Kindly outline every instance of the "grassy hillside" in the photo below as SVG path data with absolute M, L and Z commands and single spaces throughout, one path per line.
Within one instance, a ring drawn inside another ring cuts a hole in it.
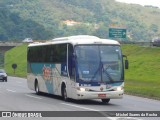
M 156 97 L 160 98 L 160 58 L 160 48 L 152 47 L 145 47 L 133 45 L 122 45 L 123 53 L 127 55 L 130 63 L 130 67 L 129 69 L 124 72 L 126 72 L 125 77 L 126 81 L 125 86 L 125 92 L 132 94 L 134 94 L 152 97 Z
M 5 53 L 5 61 L 4 66 L 5 64 L 5 69 L 9 75 L 24 77 L 26 77 L 27 64 L 26 64 L 27 62 L 26 60 L 27 56 L 26 58 L 27 52 L 27 44 L 23 44 L 23 45 L 15 47 L 16 48 L 13 48 Z M 14 72 L 14 71 L 12 67 L 12 64 L 17 64 L 17 67 L 15 71 L 15 75 Z
M 160 48 L 156 47 L 145 47 L 134 45 L 122 45 L 123 54 L 125 54 L 128 56 L 129 64 L 130 65 L 128 70 L 125 70 L 125 93 L 143 96 L 155 98 L 160 99 L 160 72 Z M 13 75 L 13 70 L 11 67 L 12 63 L 16 63 L 18 64 L 18 68 L 16 70 L 16 76 L 19 76 L 26 77 L 26 51 L 27 46 L 25 43 L 24 45 L 16 47 L 5 53 L 5 68 L 9 74 L 9 75 Z

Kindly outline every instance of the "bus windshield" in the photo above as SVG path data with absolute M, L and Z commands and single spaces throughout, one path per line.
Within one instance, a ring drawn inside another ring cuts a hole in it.
M 76 65 L 77 81 L 90 82 L 103 82 L 107 83 L 114 82 L 119 82 L 123 80 L 123 73 L 122 56 L 120 46 L 110 45 L 79 45 L 75 47 Z

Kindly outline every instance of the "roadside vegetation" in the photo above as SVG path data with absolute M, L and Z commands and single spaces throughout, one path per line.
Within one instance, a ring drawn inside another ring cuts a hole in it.
M 4 64 L 6 72 L 7 70 L 8 75 L 23 77 L 26 77 L 27 69 L 27 45 L 29 44 L 23 44 L 23 45 L 15 47 L 16 48 L 13 48 L 5 53 Z M 17 64 L 17 68 L 15 70 L 15 75 L 14 73 L 14 69 L 12 68 L 12 64 Z
M 129 61 L 129 65 L 130 65 L 128 70 L 125 70 L 125 93 L 136 95 L 139 95 L 145 97 L 149 97 L 157 99 L 160 99 L 160 59 L 160 47 L 144 47 L 136 45 L 122 45 L 123 53 L 128 56 Z
M 108 31 L 111 26 L 115 26 L 124 28 L 125 26 L 127 29 L 127 39 L 123 40 L 134 41 L 144 41 L 149 42 L 155 37 L 159 36 L 160 30 L 160 9 L 151 6 L 145 7 L 139 5 L 133 4 L 128 4 L 117 2 L 114 0 L 0 0 L 0 40 L 4 41 L 8 40 L 9 41 L 21 41 L 28 36 L 34 40 L 39 39 L 44 40 L 51 39 L 62 36 L 78 35 L 85 34 L 94 35 L 103 38 L 109 38 Z M 76 24 L 72 26 L 66 24 L 65 21 L 67 20 L 73 20 Z
M 160 99 L 160 72 L 160 47 L 144 47 L 136 45 L 130 45 L 124 44 L 126 45 L 122 45 L 123 54 L 124 54 L 128 56 L 129 64 L 129 69 L 127 70 L 125 70 L 125 93 L 135 95 L 157 99 Z M 26 59 L 27 48 L 27 44 L 23 44 L 23 45 L 16 47 L 10 50 L 5 53 L 5 68 L 8 74 L 13 76 L 26 77 L 27 62 Z M 15 63 L 17 64 L 17 68 L 14 75 L 14 71 L 12 68 L 12 64 Z

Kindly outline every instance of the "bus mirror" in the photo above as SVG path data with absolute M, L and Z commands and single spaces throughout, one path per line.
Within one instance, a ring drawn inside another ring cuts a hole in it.
M 124 55 L 122 56 L 126 58 L 125 63 L 125 69 L 128 69 L 129 67 L 129 63 L 126 55 Z
M 128 69 L 129 65 L 128 60 L 125 60 L 125 69 Z

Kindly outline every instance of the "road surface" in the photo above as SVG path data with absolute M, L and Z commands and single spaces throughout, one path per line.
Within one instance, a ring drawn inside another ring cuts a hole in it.
M 50 111 L 54 113 L 47 113 L 50 114 L 55 114 L 57 115 L 57 113 L 52 111 L 70 111 L 66 113 L 63 113 L 68 115 L 69 116 L 64 118 L 66 119 L 70 119 L 71 114 L 74 114 L 75 116 L 71 117 L 72 118 L 76 118 L 76 120 L 80 119 L 93 120 L 99 120 L 103 119 L 108 120 L 106 119 L 113 120 L 118 120 L 127 119 L 140 120 L 146 119 L 148 120 L 153 119 L 155 120 L 160 118 L 156 117 L 126 117 L 125 117 L 124 113 L 122 116 L 118 117 L 106 117 L 108 118 L 100 117 L 96 117 L 95 112 L 91 113 L 95 115 L 95 117 L 85 117 L 85 113 L 88 111 L 99 111 L 98 115 L 99 114 L 103 114 L 104 113 L 100 111 L 128 111 L 128 115 L 131 110 L 131 114 L 134 111 L 145 111 L 145 114 L 149 112 L 150 111 L 155 111 L 155 113 L 160 110 L 160 101 L 156 100 L 127 95 L 126 96 L 125 94 L 123 99 L 111 99 L 111 100 L 108 104 L 104 104 L 99 100 L 85 100 L 81 101 L 71 100 L 68 102 L 63 101 L 61 97 L 57 96 L 50 95 L 44 94 L 40 95 L 36 95 L 34 91 L 30 90 L 27 86 L 27 80 L 23 78 L 12 77 L 8 77 L 8 82 L 0 82 L 0 111 Z M 80 117 L 75 117 L 76 115 L 76 112 L 70 112 L 73 111 L 82 111 L 81 115 L 85 111 L 84 116 Z M 62 117 L 58 117 L 57 119 L 65 119 Z M 47 119 L 51 119 L 51 117 L 48 117 Z M 60 114 L 64 112 L 59 112 Z M 42 119 L 46 119 L 46 118 L 42 118 Z

